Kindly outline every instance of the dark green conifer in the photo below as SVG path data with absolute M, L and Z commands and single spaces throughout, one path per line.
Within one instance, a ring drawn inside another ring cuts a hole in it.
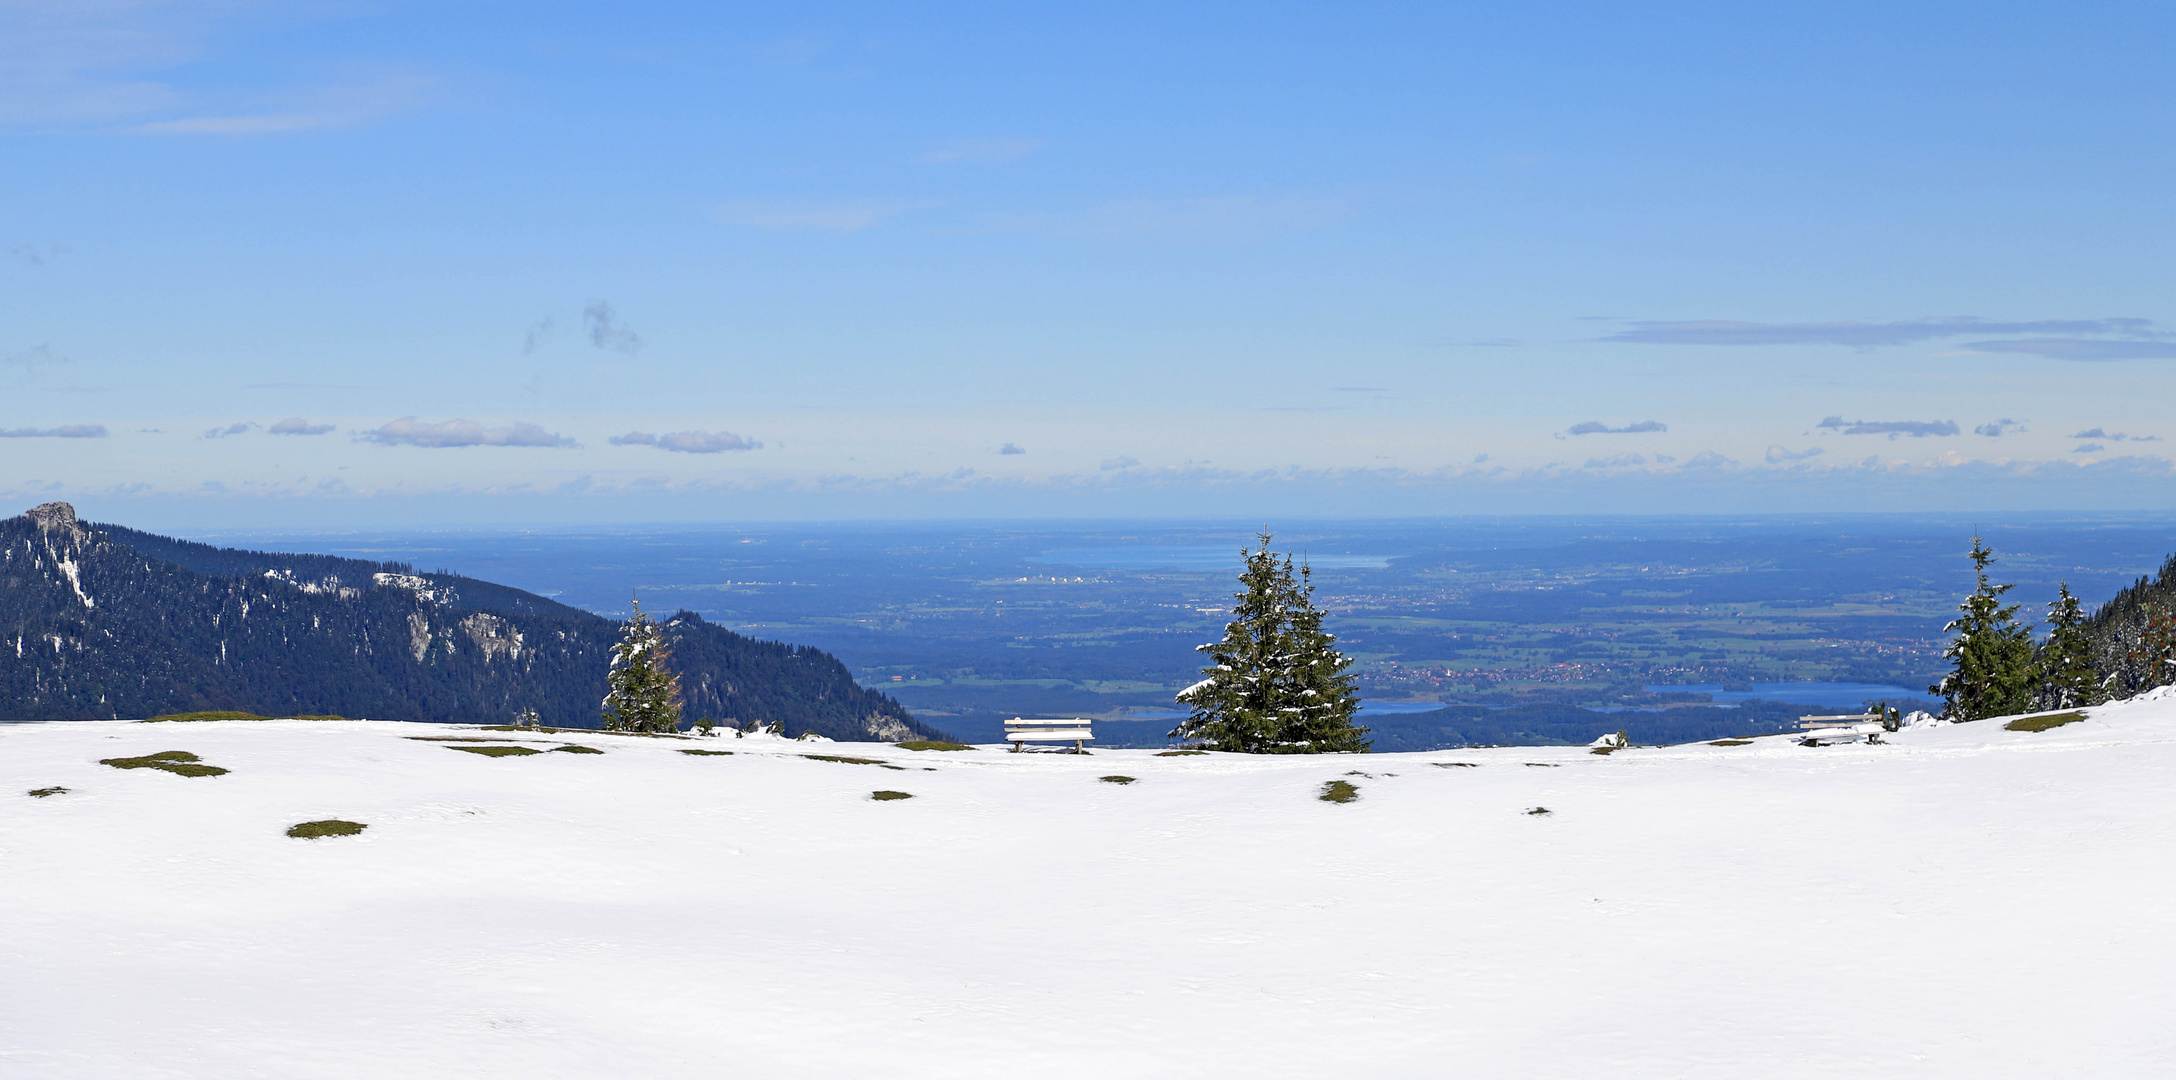
M 1213 661 L 1203 672 L 1205 679 L 1177 695 L 1192 712 L 1171 734 L 1220 750 L 1253 753 L 1365 752 L 1367 729 L 1352 725 L 1359 699 L 1347 669 L 1352 661 L 1334 648 L 1335 638 L 1324 629 L 1322 612 L 1312 604 L 1311 572 L 1302 567 L 1296 580 L 1291 558 L 1270 553 L 1265 532 L 1258 550 L 1241 552 L 1246 562 L 1232 618 L 1222 641 L 1197 647 Z
M 2059 584 L 2059 597 L 2048 604 L 2050 635 L 2041 652 L 2041 677 L 2044 689 L 2043 702 L 2058 710 L 2098 704 L 2104 700 L 2100 674 L 2095 666 L 2090 638 L 2085 629 L 2086 620 L 2077 597 L 2069 593 L 2066 582 Z
M 669 668 L 671 653 L 660 629 L 640 607 L 638 599 L 633 600 L 634 614 L 624 623 L 622 640 L 613 647 L 607 694 L 602 704 L 604 730 L 662 733 L 676 732 L 681 716 L 682 703 L 678 677 Z
M 1955 666 L 1931 691 L 1946 699 L 1943 717 L 1955 721 L 1970 721 L 2029 711 L 2034 678 L 2033 647 L 2029 631 L 2014 620 L 2019 605 L 2002 605 L 1999 598 L 2013 586 L 1990 584 L 1986 567 L 1995 560 L 1992 553 L 1975 534 L 1971 554 L 1977 581 L 1975 590 L 1960 604 L 1960 617 L 1943 628 L 1957 634 L 1943 654 Z

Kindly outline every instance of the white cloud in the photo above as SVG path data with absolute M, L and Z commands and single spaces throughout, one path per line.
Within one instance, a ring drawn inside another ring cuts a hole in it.
M 1134 467 L 1141 463 L 1131 456 L 1121 455 L 1101 462 L 1099 468 L 1104 471 L 1110 471 Z
M 1770 445 L 1766 451 L 1763 459 L 1770 463 L 1785 463 L 1805 460 L 1824 454 L 1824 449 L 1817 447 L 1794 451 L 1779 445 Z
M 103 424 L 76 424 L 43 429 L 28 428 L 0 429 L 0 438 L 105 438 L 109 433 Z
M 1024 448 L 1010 442 L 1005 442 L 998 452 L 1001 455 L 1022 455 L 1027 453 Z
M 269 433 L 279 435 L 290 435 L 313 436 L 331 432 L 335 426 L 331 424 L 313 424 L 301 417 L 290 417 L 275 423 L 267 429 Z
M 434 424 L 419 422 L 411 415 L 392 421 L 357 436 L 357 440 L 387 445 L 403 445 L 430 448 L 489 446 L 567 448 L 579 445 L 572 438 L 550 432 L 533 423 L 519 422 L 503 427 L 489 428 L 470 420 L 456 419 Z
M 609 438 L 608 442 L 614 445 L 637 445 L 654 446 L 667 451 L 701 454 L 758 449 L 764 444 L 726 431 L 711 432 L 698 430 L 689 430 L 659 435 L 637 431 Z

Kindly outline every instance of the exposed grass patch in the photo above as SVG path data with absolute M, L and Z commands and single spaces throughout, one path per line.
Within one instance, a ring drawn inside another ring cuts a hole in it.
M 1463 767 L 1468 768 L 1477 767 L 1478 763 L 1470 762 L 1436 762 L 1432 764 L 1436 767 L 1452 768 L 1457 767 Z
M 1606 756 L 1616 751 L 1619 747 L 1610 746 L 1606 747 L 1596 747 L 1590 748 L 1590 754 Z
M 445 748 L 487 756 L 495 757 L 535 755 L 542 752 L 532 747 L 524 746 L 497 745 L 493 746 L 452 745 Z
M 336 819 L 328 819 L 294 824 L 285 833 L 290 838 L 312 839 L 321 837 L 353 835 L 359 834 L 367 828 L 366 824 Z
M 685 748 L 678 751 L 683 754 L 698 756 L 732 756 L 735 751 Z
M 1318 798 L 1322 801 L 1344 804 L 1354 801 L 1359 797 L 1359 790 L 1355 785 L 1343 780 L 1334 780 L 1325 783 Z
M 1547 763 L 1525 762 L 1523 764 L 1529 767 L 1562 767 L 1557 763 Z
M 1196 756 L 1205 755 L 1209 752 L 1201 750 L 1182 750 L 1184 749 L 1159 752 L 1152 756 L 1162 757 L 1185 756 Z
M 1136 782 L 1135 778 L 1122 775 L 1107 775 L 1099 778 L 1101 782 L 1125 785 Z
M 883 768 L 899 771 L 905 771 L 903 766 L 890 764 L 879 759 L 862 758 L 837 755 L 809 754 L 803 754 L 802 757 L 812 760 L 868 765 L 876 765 Z
M 188 777 L 202 777 L 222 775 L 230 771 L 224 768 L 201 764 L 199 756 L 185 751 L 165 751 L 138 757 L 103 759 L 98 763 L 122 769 L 152 768 Z
M 594 754 L 599 755 L 606 753 L 600 749 L 576 744 L 569 744 L 553 748 L 553 752 L 558 752 L 580 754 Z
M 937 740 L 915 740 L 895 744 L 900 748 L 915 751 L 960 751 L 973 750 L 972 746 L 953 742 Z
M 556 733 L 569 730 L 586 730 L 551 727 L 525 727 L 517 725 L 479 725 L 479 730 L 519 732 Z
M 1539 806 L 1528 808 L 1524 813 L 1530 816 L 1542 816 L 1554 814 L 1549 808 Z
M 2014 731 L 2037 732 L 2084 720 L 2086 715 L 2080 710 L 2039 716 L 2025 717 L 2013 720 L 2004 725 L 2005 730 Z
M 276 719 L 286 719 L 312 721 L 339 721 L 352 722 L 355 718 L 326 714 L 319 714 L 273 717 L 240 711 L 218 710 L 163 715 L 140 721 L 145 723 L 164 722 L 262 721 Z
M 1751 745 L 1754 741 L 1750 739 L 1733 739 L 1712 740 L 1708 745 L 1721 746 L 1736 746 Z
M 909 793 L 891 790 L 880 790 L 872 792 L 872 800 L 877 801 L 891 801 L 907 799 L 914 797 Z
M 32 797 L 44 798 L 55 795 L 68 793 L 70 789 L 58 786 L 30 790 L 26 793 Z
M 404 738 L 414 741 L 443 742 L 462 742 L 503 744 L 509 741 L 493 737 L 469 736 L 408 736 Z

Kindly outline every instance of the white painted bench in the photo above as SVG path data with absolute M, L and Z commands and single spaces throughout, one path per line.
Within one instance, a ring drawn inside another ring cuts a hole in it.
M 1820 746 L 1832 743 L 1864 740 L 1870 743 L 1881 743 L 1880 735 L 1886 730 L 1883 716 L 1877 714 L 1857 715 L 1809 715 L 1800 717 L 1798 727 L 1804 732 L 1799 741 L 1806 746 Z
M 1094 739 L 1089 721 L 1082 719 L 1047 719 L 1029 720 L 1017 718 L 1005 724 L 1006 738 L 1012 745 L 1012 752 L 1019 752 L 1024 744 L 1032 742 L 1071 742 L 1075 752 L 1084 752 L 1084 743 Z

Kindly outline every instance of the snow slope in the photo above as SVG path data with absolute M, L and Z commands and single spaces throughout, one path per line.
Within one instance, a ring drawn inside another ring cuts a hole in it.
M 1882 746 L 1798 747 L 1785 740 L 1618 751 L 1520 748 L 1334 758 L 953 753 L 732 738 L 687 742 L 585 733 L 507 739 L 605 750 L 490 759 L 407 737 L 477 732 L 391 723 L 70 723 L 0 728 L 0 1076 L 47 1077 L 1614 1077 L 2175 1075 L 2176 699 L 2091 709 L 2089 720 L 2035 734 L 1989 722 L 1904 731 Z M 97 759 L 176 749 L 233 771 L 208 779 L 102 767 Z M 287 825 L 331 816 L 369 823 L 362 836 L 289 840 Z M 1332 778 L 1357 783 L 1361 799 L 1341 806 L 1315 798 Z M 807 752 L 878 757 L 902 769 L 804 759 Z

